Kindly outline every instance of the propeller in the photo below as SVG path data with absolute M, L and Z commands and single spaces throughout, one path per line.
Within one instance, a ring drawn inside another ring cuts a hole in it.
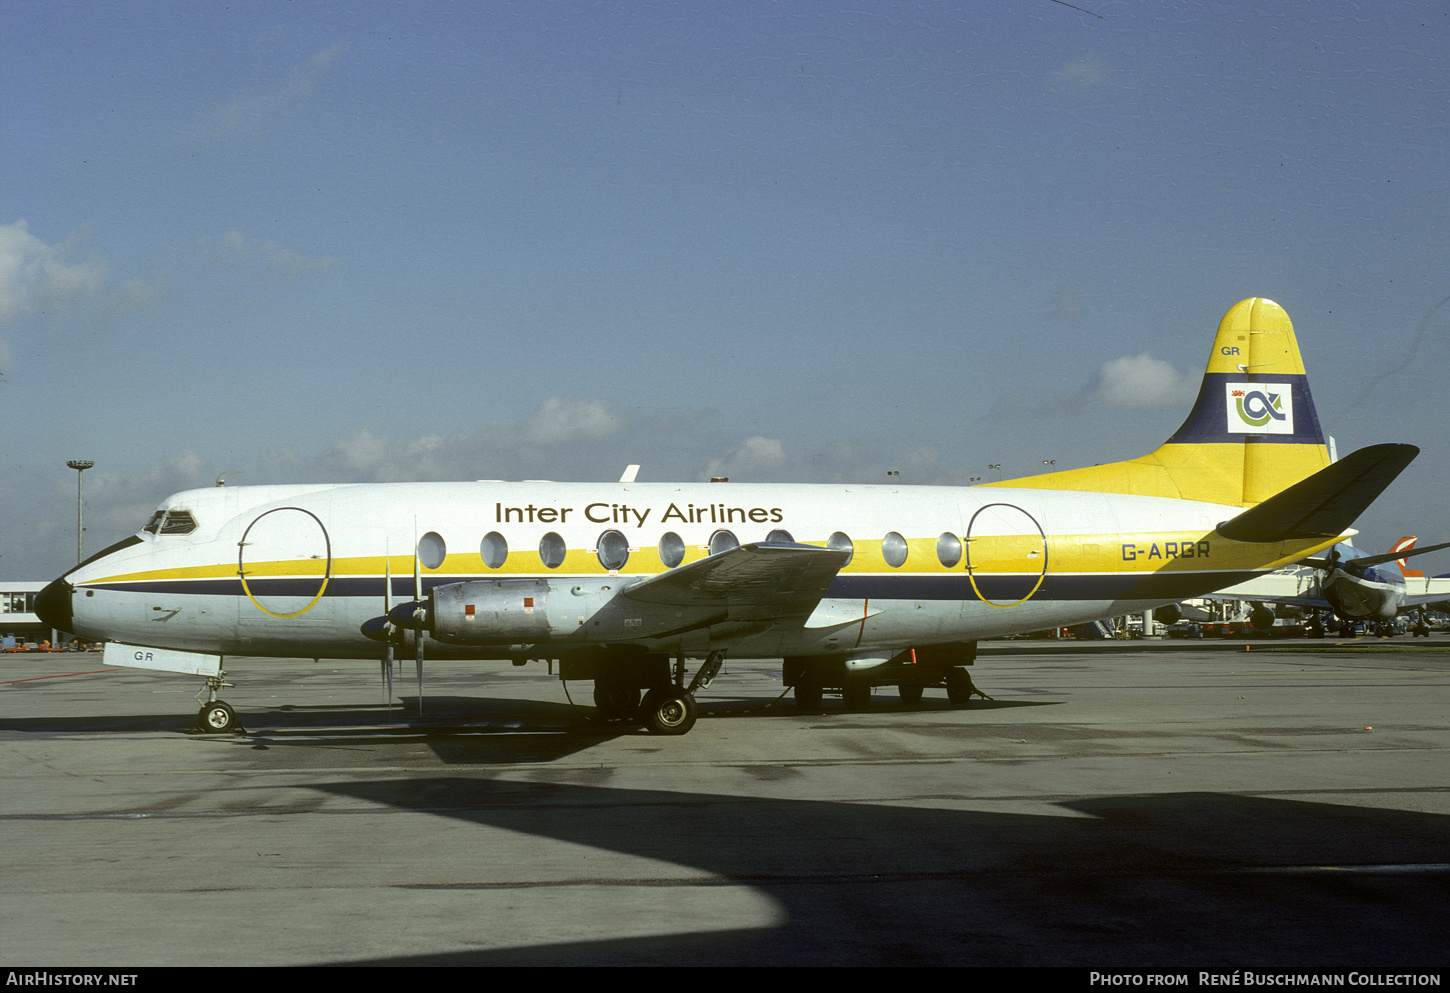
M 425 633 L 423 628 L 427 620 L 427 609 L 422 603 L 421 563 L 418 543 L 416 539 L 416 522 L 415 525 L 415 540 L 413 552 L 414 580 L 414 594 L 416 606 L 415 619 L 418 625 L 415 630 L 419 717 L 423 715 L 423 677 Z
M 384 652 L 381 662 L 382 678 L 384 684 L 387 710 L 391 713 L 393 697 L 393 674 L 394 652 L 392 631 L 387 629 L 384 644 Z M 385 544 L 384 618 L 390 610 L 391 590 L 390 558 L 386 541 Z M 391 629 L 391 624 L 385 626 Z

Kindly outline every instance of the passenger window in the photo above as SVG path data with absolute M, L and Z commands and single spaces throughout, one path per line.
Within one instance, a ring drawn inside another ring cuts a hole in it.
M 890 532 L 882 539 L 882 554 L 887 563 L 894 568 L 898 568 L 904 564 L 908 555 L 908 545 L 903 536 L 896 532 Z
M 937 552 L 939 560 L 943 566 L 950 568 L 955 566 L 960 561 L 962 554 L 962 543 L 956 536 L 950 533 L 944 533 L 939 536 L 937 543 Z
M 567 547 L 561 536 L 554 532 L 549 532 L 540 540 L 539 549 L 539 555 L 544 566 L 551 569 L 558 568 L 563 562 L 565 558 Z
M 845 533 L 837 531 L 833 533 L 827 541 L 827 548 L 839 551 L 845 551 L 849 553 L 846 561 L 843 565 L 849 564 L 854 555 L 854 546 L 852 541 Z
M 666 532 L 660 539 L 658 548 L 661 561 L 668 568 L 673 568 L 679 565 L 683 560 L 685 552 L 685 545 L 683 539 L 677 534 L 673 532 Z
M 437 569 L 442 565 L 446 555 L 446 545 L 441 536 L 435 532 L 429 532 L 420 539 L 418 546 L 418 554 L 422 566 L 429 569 Z
M 506 538 L 496 531 L 488 534 L 481 540 L 480 553 L 485 565 L 493 569 L 497 569 L 503 566 L 507 558 L 508 548 Z
M 709 554 L 714 555 L 739 547 L 739 542 L 735 535 L 729 530 L 721 529 L 713 533 L 709 542 Z
M 624 535 L 617 530 L 609 530 L 600 535 L 597 545 L 597 556 L 601 564 L 608 570 L 614 571 L 623 568 L 629 557 L 629 549 L 628 542 Z

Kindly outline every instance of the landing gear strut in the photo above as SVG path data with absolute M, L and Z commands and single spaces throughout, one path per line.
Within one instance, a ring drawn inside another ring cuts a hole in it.
M 224 682 L 224 670 L 218 668 L 216 676 L 207 676 L 206 684 L 196 697 L 201 704 L 197 719 L 197 729 L 204 733 L 219 734 L 231 732 L 238 729 L 235 710 L 231 705 L 218 698 L 218 691 L 226 686 L 234 685 Z

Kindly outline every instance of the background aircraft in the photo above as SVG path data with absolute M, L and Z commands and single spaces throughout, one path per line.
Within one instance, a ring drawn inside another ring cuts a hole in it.
M 1403 612 L 1420 609 L 1421 615 L 1412 630 L 1416 637 L 1430 633 L 1422 613 L 1425 608 L 1450 596 L 1450 578 L 1425 578 L 1420 570 L 1406 570 L 1406 559 L 1450 547 L 1450 542 L 1415 549 L 1416 536 L 1406 536 L 1387 553 L 1373 554 L 1358 549 L 1348 542 L 1337 543 L 1324 554 L 1308 557 L 1294 565 L 1219 591 L 1205 599 L 1254 603 L 1251 620 L 1255 627 L 1267 629 L 1286 607 L 1311 611 L 1310 636 L 1324 633 L 1318 614 L 1329 614 L 1343 622 L 1342 633 L 1350 634 L 1355 624 L 1373 625 L 1380 634 L 1392 633 L 1390 622 Z

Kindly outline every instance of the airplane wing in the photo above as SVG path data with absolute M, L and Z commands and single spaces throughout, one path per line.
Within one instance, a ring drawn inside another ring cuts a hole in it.
M 747 544 L 650 577 L 622 591 L 622 596 L 643 604 L 680 607 L 751 608 L 752 619 L 789 616 L 812 610 L 850 556 L 849 552 L 789 542 L 759 542 Z
M 1221 591 L 1205 595 L 1200 598 L 1220 602 L 1244 601 L 1259 602 L 1332 612 L 1332 606 L 1327 599 L 1321 596 L 1279 596 L 1263 597 L 1255 595 L 1228 595 Z
M 1258 576 L 1236 585 L 1205 594 L 1202 598 L 1217 601 L 1251 601 L 1279 603 L 1324 610 L 1331 609 L 1328 600 L 1320 593 L 1313 572 L 1299 568 L 1280 570 Z
M 1404 606 L 1415 606 L 1450 603 L 1450 576 L 1420 577 L 1407 580 L 1407 593 L 1403 601 Z

